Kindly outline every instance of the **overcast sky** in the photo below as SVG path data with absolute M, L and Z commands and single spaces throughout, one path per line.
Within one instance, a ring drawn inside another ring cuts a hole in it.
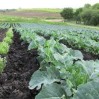
M 81 7 L 85 4 L 88 3 L 92 4 L 99 3 L 99 0 L 0 0 L 0 9 L 5 9 L 20 8 L 59 8 L 70 7 L 77 8 Z

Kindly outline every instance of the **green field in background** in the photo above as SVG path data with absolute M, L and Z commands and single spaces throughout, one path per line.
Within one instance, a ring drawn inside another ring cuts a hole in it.
M 51 9 L 53 8 L 34 8 L 32 9 L 17 9 L 17 11 L 31 11 L 35 12 L 33 11 L 42 12 L 50 12 L 53 13 L 51 12 L 55 13 L 59 13 L 63 10 L 58 8 L 54 9 L 55 8 Z

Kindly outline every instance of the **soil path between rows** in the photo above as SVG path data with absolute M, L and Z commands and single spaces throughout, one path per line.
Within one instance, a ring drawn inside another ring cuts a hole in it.
M 0 29 L 0 42 L 4 41 L 3 40 L 6 35 L 6 33 L 7 29 Z
M 18 38 L 20 38 L 19 34 L 14 32 L 13 44 L 11 45 L 10 50 L 7 57 L 7 63 L 4 71 L 0 76 L 0 99 L 35 99 L 35 93 L 36 95 L 35 90 L 33 94 L 31 94 L 30 90 L 28 88 L 28 84 L 30 80 L 31 75 L 39 68 L 39 65 L 36 58 L 37 56 L 37 52 L 36 50 L 28 51 L 27 50 L 28 44 L 25 43 Z

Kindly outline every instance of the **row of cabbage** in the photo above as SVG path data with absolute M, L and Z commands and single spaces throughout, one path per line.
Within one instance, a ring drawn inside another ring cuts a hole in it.
M 9 50 L 10 46 L 12 42 L 13 34 L 12 28 L 10 28 L 6 33 L 6 35 L 2 42 L 0 42 L 0 72 L 1 74 L 6 64 L 6 56 Z
M 0 23 L 0 29 L 7 29 L 12 27 L 13 28 L 22 26 L 19 24 L 21 23 L 15 23 L 3 22 L 4 23 Z
M 6 22 L 4 23 L 0 23 L 0 29 L 7 29 L 11 27 L 10 23 Z
M 82 49 L 87 52 L 89 52 L 93 54 L 98 55 L 99 53 L 99 30 L 95 30 L 91 29 L 81 28 L 70 26 L 64 26 L 56 25 L 40 24 L 34 24 L 36 23 L 30 24 L 23 24 L 25 23 L 21 24 L 21 27 L 31 29 L 31 31 L 35 31 L 36 33 L 40 33 L 39 34 L 44 36 L 47 37 L 53 36 L 54 38 L 59 40 L 63 42 L 65 43 L 63 44 L 68 44 L 70 46 L 74 48 L 81 49 Z M 28 32 L 28 31 L 29 30 L 25 31 Z
M 19 38 L 25 41 L 23 42 L 27 42 L 29 43 L 28 50 L 37 49 L 38 53 L 39 56 L 37 58 L 40 64 L 40 68 L 33 74 L 29 83 L 29 89 L 31 90 L 35 89 L 37 90 L 41 90 L 39 94 L 34 98 L 37 99 L 99 99 L 99 75 L 99 60 L 93 61 L 94 60 L 89 61 L 85 61 L 84 62 L 82 53 L 78 50 L 74 50 L 59 42 L 60 39 L 56 39 L 55 39 L 54 35 L 55 36 L 58 38 L 59 38 L 59 34 L 58 36 L 56 36 L 57 34 L 52 33 L 52 32 L 56 32 L 52 30 L 51 35 L 49 40 L 46 39 L 42 36 L 38 35 L 39 31 L 38 33 L 36 29 L 36 31 L 29 28 L 30 29 L 20 28 L 16 28 L 16 30 L 19 34 L 20 32 L 21 38 Z

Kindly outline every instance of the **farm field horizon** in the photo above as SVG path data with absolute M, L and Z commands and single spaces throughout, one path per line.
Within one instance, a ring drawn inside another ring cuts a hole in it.
M 99 29 L 99 26 L 91 26 L 80 24 L 76 24 L 76 22 L 72 21 L 70 21 L 64 22 L 63 18 L 61 17 L 60 13 L 62 10 L 63 9 L 53 8 L 55 9 L 49 8 L 36 8 L 32 9 L 14 9 L 14 11 L 12 10 L 6 10 L 8 11 L 4 10 L 2 10 L 0 11 L 0 15 L 1 19 L 0 17 L 0 22 L 11 22 L 9 23 L 14 22 L 19 22 L 34 23 L 43 23 L 47 24 L 46 23 L 50 24 L 54 24 L 59 25 L 57 24 L 62 25 L 71 25 L 76 26 L 80 27 L 79 26 L 91 28 Z

